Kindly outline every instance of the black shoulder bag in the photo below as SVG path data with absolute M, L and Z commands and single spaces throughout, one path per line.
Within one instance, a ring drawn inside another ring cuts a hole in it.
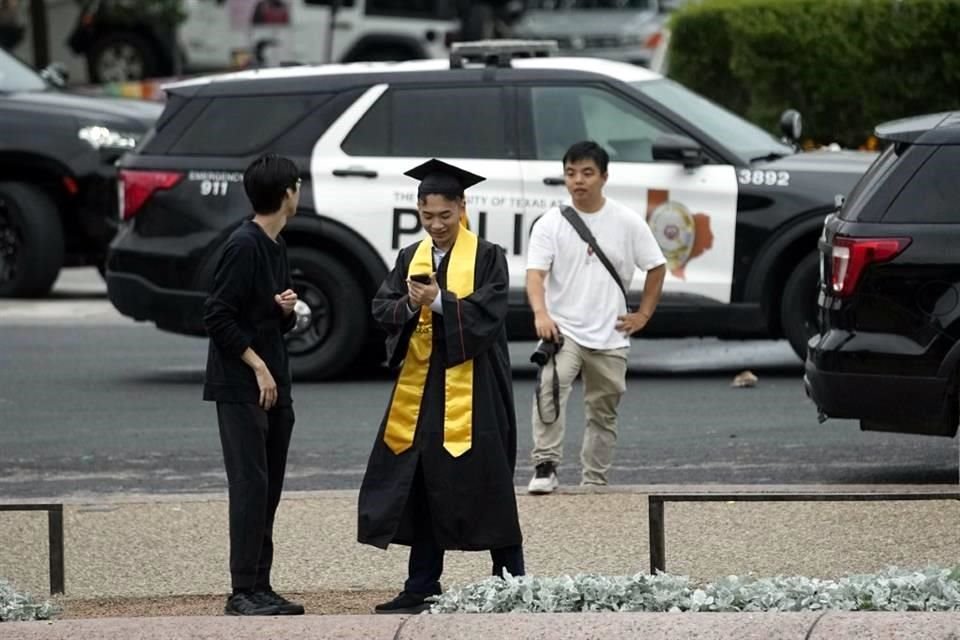
M 624 297 L 626 309 L 629 313 L 629 302 L 624 284 L 610 261 L 599 247 L 592 233 L 572 207 L 561 205 L 560 210 L 563 216 L 574 228 L 580 236 L 589 246 L 616 282 Z M 540 392 L 542 367 L 538 367 L 537 378 L 536 399 L 537 409 L 542 421 L 548 425 L 553 424 L 559 418 L 559 387 L 558 378 L 555 365 L 552 389 L 554 401 L 555 415 L 554 420 L 549 422 L 543 419 L 542 411 L 540 405 Z M 557 348 L 551 354 L 550 359 L 555 362 Z
M 627 298 L 627 292 L 621 279 L 612 264 L 597 244 L 596 240 L 592 233 L 580 217 L 572 207 L 564 205 L 560 205 L 560 210 L 563 216 L 574 228 L 580 236 L 589 246 L 613 278 L 623 294 L 627 311 L 629 312 L 629 302 Z

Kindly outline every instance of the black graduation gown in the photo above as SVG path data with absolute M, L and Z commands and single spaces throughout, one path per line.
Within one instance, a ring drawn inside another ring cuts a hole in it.
M 417 529 L 430 526 L 436 542 L 442 549 L 482 550 L 522 544 L 513 482 L 516 459 L 516 423 L 505 321 L 507 311 L 508 269 L 502 248 L 479 238 L 476 259 L 474 293 L 458 302 L 456 295 L 445 289 L 448 252 L 436 272 L 441 291 L 443 314 L 433 313 L 432 351 L 413 446 L 396 456 L 383 441 L 389 409 L 389 403 L 377 435 L 360 490 L 358 509 L 358 541 L 384 549 L 391 543 L 410 545 L 417 539 Z M 401 249 L 394 269 L 389 273 L 372 302 L 373 316 L 387 333 L 388 363 L 395 368 L 402 363 L 419 314 L 409 315 L 406 276 L 418 244 Z M 452 456 L 443 447 L 444 390 L 445 370 L 471 358 L 474 362 L 472 448 L 457 458 Z M 414 522 L 414 514 L 424 511 L 418 501 L 426 502 L 432 522 Z M 422 491 L 411 492 L 419 464 L 423 478 Z

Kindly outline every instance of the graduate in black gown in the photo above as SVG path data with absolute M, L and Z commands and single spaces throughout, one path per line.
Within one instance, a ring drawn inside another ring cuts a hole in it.
M 508 272 L 504 250 L 470 232 L 466 214 L 464 190 L 485 179 L 435 159 L 405 173 L 420 181 L 417 212 L 428 237 L 403 249 L 372 301 L 372 315 L 387 334 L 388 364 L 401 369 L 370 456 L 358 499 L 358 541 L 385 549 L 392 543 L 410 546 L 409 575 L 398 597 L 375 607 L 377 613 L 419 613 L 430 606 L 426 599 L 441 592 L 444 550 L 491 550 L 494 576 L 525 574 L 514 484 L 516 453 L 516 423 L 505 321 L 507 312 Z

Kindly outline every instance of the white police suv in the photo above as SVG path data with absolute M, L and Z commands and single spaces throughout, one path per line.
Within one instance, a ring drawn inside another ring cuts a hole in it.
M 456 44 L 449 60 L 297 67 L 252 71 L 189 80 L 167 86 L 167 108 L 148 139 L 118 165 L 122 189 L 121 229 L 111 247 L 106 274 L 110 299 L 122 313 L 178 333 L 203 335 L 202 308 L 222 242 L 249 212 L 241 182 L 243 170 L 252 158 L 268 149 L 295 159 L 303 171 L 302 211 L 284 232 L 302 306 L 299 325 L 287 338 L 296 376 L 333 377 L 359 362 L 379 358 L 382 342 L 369 320 L 369 301 L 400 247 L 420 237 L 413 182 L 401 173 L 430 157 L 439 157 L 488 178 L 469 193 L 468 210 L 479 234 L 507 249 L 511 281 L 510 337 L 518 340 L 533 337 L 533 322 L 524 294 L 525 256 L 530 226 L 547 208 L 567 197 L 560 157 L 573 142 L 593 138 L 611 153 L 607 193 L 646 216 L 669 261 L 663 301 L 644 336 L 787 337 L 798 353 L 805 353 L 807 339 L 816 332 L 817 242 L 824 220 L 876 156 L 860 152 L 800 151 L 671 80 L 640 67 L 606 60 L 552 56 L 550 43 L 494 42 Z M 639 277 L 630 295 L 640 297 Z

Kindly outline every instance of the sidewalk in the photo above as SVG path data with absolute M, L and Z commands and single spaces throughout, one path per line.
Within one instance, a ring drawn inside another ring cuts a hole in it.
M 708 580 L 731 574 L 798 575 L 833 578 L 849 573 L 874 572 L 891 565 L 917 569 L 929 564 L 954 565 L 960 561 L 960 500 L 911 502 L 669 503 L 665 506 L 667 572 Z M 61 600 L 65 618 L 71 618 L 71 604 L 98 598 L 168 597 L 207 593 L 219 598 L 228 591 L 225 495 L 165 496 L 148 495 L 63 499 L 66 560 L 66 596 Z M 616 618 L 573 617 L 549 632 L 546 619 L 515 616 L 470 616 L 465 624 L 454 615 L 407 623 L 398 635 L 396 618 L 315 616 L 271 622 L 227 621 L 222 617 L 91 621 L 68 620 L 17 627 L 17 637 L 10 622 L 0 626 L 0 638 L 239 637 L 239 630 L 257 637 L 429 637 L 485 638 L 516 637 L 513 631 L 503 636 L 505 623 L 525 637 L 615 637 L 600 630 L 616 628 L 637 637 L 657 637 L 646 630 L 666 628 L 656 614 L 617 614 Z M 621 575 L 649 571 L 647 500 L 648 492 L 774 490 L 775 486 L 707 487 L 657 485 L 589 490 L 570 488 L 548 497 L 519 496 L 528 572 L 540 575 L 590 573 Z M 286 493 L 277 515 L 274 585 L 280 592 L 323 595 L 334 592 L 354 594 L 351 613 L 370 607 L 386 593 L 399 590 L 406 572 L 407 548 L 396 546 L 385 552 L 355 543 L 356 491 Z M 0 513 L 0 575 L 40 599 L 48 591 L 45 513 Z M 669 618 L 679 637 L 804 637 L 820 614 L 779 614 L 774 623 L 765 615 L 734 614 L 727 625 L 722 614 L 686 614 Z M 449 553 L 443 585 L 447 589 L 484 578 L 490 571 L 488 553 Z M 953 486 L 815 486 L 805 488 L 812 491 L 958 490 Z M 836 635 L 831 637 L 873 637 L 868 628 L 874 624 L 910 626 L 910 619 L 859 613 L 850 624 L 866 624 L 864 636 Z M 923 614 L 923 629 L 951 628 L 960 639 L 960 614 Z M 830 637 L 822 629 L 849 619 L 832 613 L 816 625 L 814 637 Z M 593 631 L 568 636 L 589 618 Z M 365 630 L 358 636 L 343 635 L 352 624 Z M 695 627 L 711 632 L 707 635 L 683 635 Z M 257 635 L 258 624 L 267 624 L 270 633 Z M 121 630 L 135 628 L 138 633 L 124 636 Z M 481 632 L 488 623 L 501 630 Z M 771 624 L 783 632 L 770 636 Z
M 329 640 L 491 640 L 495 639 L 580 640 L 584 639 L 627 640 L 727 639 L 736 640 L 956 640 L 960 635 L 960 613 L 838 613 L 727 614 L 723 613 L 674 614 L 654 613 L 532 614 L 387 616 L 306 616 L 291 618 L 242 619 L 221 617 L 77 620 L 51 623 L 0 623 L 0 638 L 23 640 Z

